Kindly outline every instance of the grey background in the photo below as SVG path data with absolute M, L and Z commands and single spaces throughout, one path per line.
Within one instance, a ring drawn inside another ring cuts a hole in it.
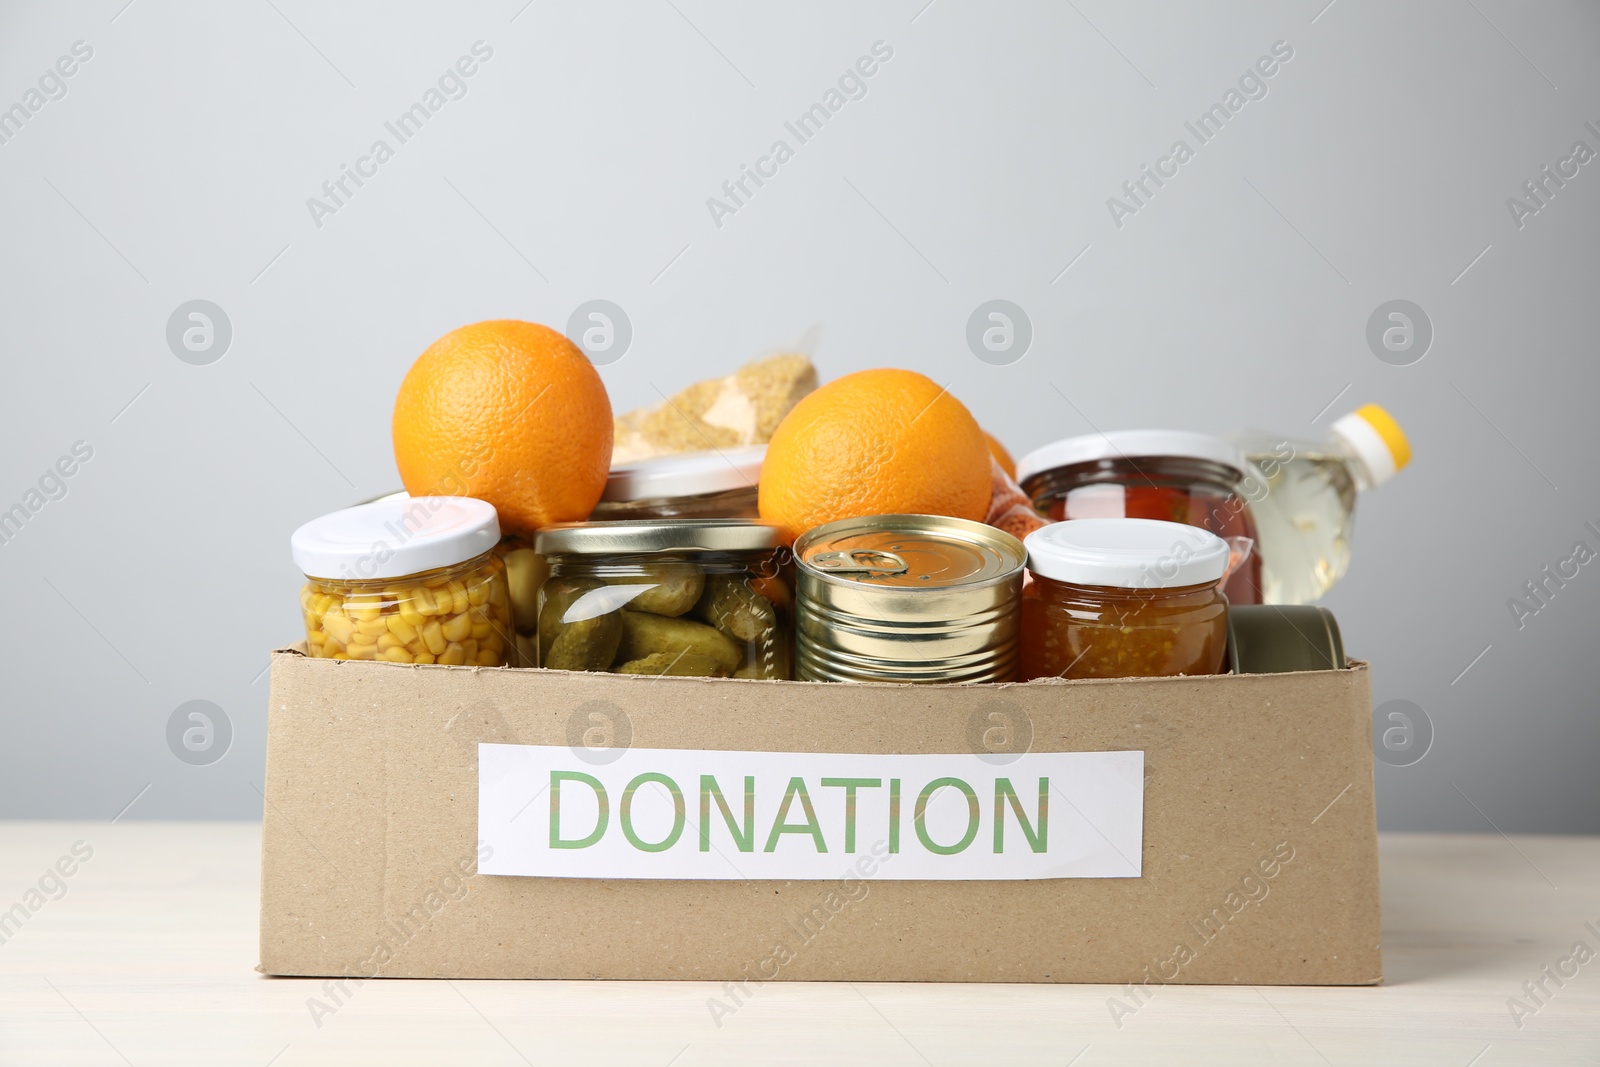
M 6 742 L 0 749 L 0 816 L 22 817 L 259 818 L 268 650 L 300 634 L 288 533 L 305 519 L 398 486 L 387 430 L 394 389 L 418 352 L 455 325 L 506 315 L 562 326 L 584 300 L 615 300 L 633 320 L 632 349 L 602 372 L 619 411 L 793 340 L 820 320 L 823 375 L 888 364 L 917 368 L 949 387 L 1016 452 L 1097 426 L 1263 427 L 1314 438 L 1340 412 L 1377 400 L 1402 419 L 1418 451 L 1412 468 L 1362 503 L 1353 573 L 1330 597 L 1352 653 L 1372 660 L 1375 700 L 1413 700 L 1434 723 L 1433 750 L 1411 767 L 1378 766 L 1381 824 L 1397 829 L 1600 832 L 1600 658 L 1594 654 L 1600 566 L 1588 567 L 1520 631 L 1505 602 L 1597 524 L 1594 339 L 1600 163 L 1589 165 L 1519 230 L 1505 201 L 1600 122 L 1599 10 L 1582 4 L 1308 2 L 1225 6 L 937 2 L 750 5 L 702 0 L 421 5 L 113 1 L 0 8 L 0 107 L 10 107 L 79 39 L 95 54 L 0 152 L 0 351 L 5 361 L 0 507 L 9 507 L 81 439 L 95 454 L 1 551 Z M 1108 201 L 1280 40 L 1294 59 L 1135 216 L 1113 225 Z M 761 154 L 878 39 L 895 52 L 855 99 L 719 229 L 705 201 Z M 307 203 L 480 39 L 494 56 L 337 214 L 314 226 Z M 1415 366 L 1387 366 L 1366 347 L 1368 314 L 1396 297 L 1421 304 L 1437 331 L 1431 351 Z M 964 343 L 968 314 L 996 297 L 1024 307 L 1035 330 L 1030 352 L 1010 367 L 981 363 Z M 165 342 L 168 315 L 194 298 L 216 302 L 232 320 L 232 347 L 210 366 L 180 362 Z M 197 766 L 168 750 L 168 719 L 187 700 L 215 701 L 233 724 L 226 756 Z

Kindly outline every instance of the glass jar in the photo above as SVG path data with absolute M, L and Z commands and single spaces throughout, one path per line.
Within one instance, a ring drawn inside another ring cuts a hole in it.
M 667 520 L 559 524 L 538 532 L 534 548 L 548 560 L 549 576 L 540 595 L 538 665 L 549 669 L 603 671 L 628 674 L 787 679 L 792 673 L 792 597 L 782 573 L 787 554 L 778 528 L 741 519 Z
M 1244 493 L 1245 462 L 1237 448 L 1222 439 L 1188 431 L 1142 430 L 1086 435 L 1060 440 L 1025 455 L 1018 463 L 1018 481 L 1042 515 L 1054 520 L 1123 517 L 1183 523 L 1222 537 L 1242 559 L 1222 587 L 1231 604 L 1261 603 L 1261 562 L 1256 524 Z
M 766 445 L 759 445 L 725 450 L 682 453 L 613 466 L 601 500 L 590 517 L 593 522 L 672 518 L 697 519 L 734 518 L 758 519 L 757 488 Z
M 504 666 L 513 661 L 515 643 L 505 565 L 494 549 L 500 535 L 494 507 L 476 499 L 449 497 L 416 497 L 378 501 L 326 515 L 299 528 L 291 537 L 292 558 L 308 578 L 301 594 L 308 654 L 317 658 L 372 660 L 396 663 Z
M 546 560 L 534 550 L 530 542 L 523 538 L 511 536 L 503 539 L 496 548 L 496 554 L 504 561 L 515 635 L 515 655 L 511 658 L 514 666 L 532 667 L 537 665 L 537 623 L 540 591 L 550 572 Z
M 1024 543 L 1034 581 L 1025 593 L 1022 606 L 1022 679 L 1140 677 L 1223 673 L 1227 639 L 1227 600 L 1218 588 L 1229 559 L 1229 547 L 1216 536 L 1186 524 L 1137 519 L 1087 519 L 1053 524 L 1030 534 Z

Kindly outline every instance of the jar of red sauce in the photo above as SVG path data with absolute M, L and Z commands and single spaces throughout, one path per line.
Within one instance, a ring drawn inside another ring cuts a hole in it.
M 1260 604 L 1260 557 L 1253 549 L 1258 537 L 1244 490 L 1246 463 L 1236 447 L 1217 437 L 1185 431 L 1135 430 L 1090 434 L 1059 440 L 1028 453 L 1018 463 L 1018 482 L 1041 513 L 1056 521 L 1092 518 L 1139 518 L 1181 523 L 1203 529 L 1229 542 L 1236 551 L 1244 546 L 1236 539 L 1248 537 L 1252 551 L 1222 586 L 1231 604 Z
M 1227 640 L 1228 602 L 1218 589 L 1229 560 L 1229 547 L 1218 537 L 1190 525 L 1142 519 L 1108 518 L 1054 523 L 1030 534 L 1024 542 L 1033 581 L 1022 597 L 1021 678 L 1095 678 L 1222 674 Z

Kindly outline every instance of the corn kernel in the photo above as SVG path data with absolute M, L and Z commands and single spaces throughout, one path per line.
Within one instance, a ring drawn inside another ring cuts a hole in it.
M 489 599 L 491 580 L 485 579 L 473 583 L 467 588 L 468 597 L 471 604 L 475 606 L 486 604 Z
M 488 637 L 492 631 L 492 624 L 485 620 L 481 622 L 475 622 L 471 625 L 470 634 L 474 639 L 482 640 Z
M 486 649 L 482 649 L 478 654 L 476 661 L 477 665 L 488 666 L 501 666 L 499 653 Z
M 497 654 L 503 653 L 505 644 L 501 636 L 496 632 L 481 640 L 479 646 L 480 652 L 485 649 L 492 651 Z
M 437 657 L 445 652 L 448 642 L 443 634 L 441 624 L 436 618 L 428 622 L 423 629 L 421 635 L 428 651 Z
M 376 646 L 380 652 L 385 652 L 392 648 L 404 648 L 404 643 L 390 633 L 386 632 L 377 636 Z
M 387 623 L 380 617 L 375 615 L 369 619 L 359 619 L 356 623 L 356 632 L 375 638 L 380 635 L 388 633 Z
M 416 603 L 408 593 L 397 601 L 397 617 L 412 627 L 419 628 L 425 624 L 426 617 L 419 609 Z
M 478 643 L 475 639 L 469 638 L 461 642 L 466 662 L 473 662 L 476 658 L 478 651 Z
M 385 617 L 387 630 L 402 643 L 409 644 L 417 638 L 417 629 L 400 615 L 396 614 Z
M 437 658 L 437 663 L 449 665 L 463 665 L 466 659 L 463 646 L 452 642 Z
M 419 664 L 431 664 L 435 662 L 435 657 L 431 653 L 425 652 L 414 653 L 413 662 Z
M 452 580 L 448 585 L 447 589 L 453 599 L 453 604 L 450 610 L 457 615 L 466 613 L 470 607 L 470 600 L 465 587 L 461 582 Z M 441 603 L 443 598 L 441 593 Z
M 350 618 L 337 611 L 331 611 L 322 616 L 322 629 L 330 636 L 343 645 L 349 644 L 351 637 L 355 630 L 355 625 Z
M 382 603 L 371 597 L 363 597 L 359 599 L 352 598 L 346 602 L 346 610 L 349 615 L 359 621 L 373 621 L 378 619 L 382 610 Z
M 442 629 L 444 637 L 448 640 L 454 642 L 462 641 L 471 635 L 472 627 L 472 620 L 463 613 L 452 617 L 443 623 Z
M 382 652 L 379 658 L 388 662 L 403 663 L 409 663 L 413 662 L 412 654 L 403 647 L 397 645 Z
M 427 588 L 419 586 L 414 588 L 410 592 L 410 598 L 416 611 L 423 616 L 431 617 L 439 613 L 435 599 Z
M 346 650 L 346 658 L 360 660 L 372 660 L 376 658 L 376 646 L 372 644 L 352 644 Z

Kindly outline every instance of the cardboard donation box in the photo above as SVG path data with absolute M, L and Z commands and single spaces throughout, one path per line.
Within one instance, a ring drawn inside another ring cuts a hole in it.
M 1257 675 L 980 685 L 839 684 L 641 676 L 323 660 L 286 648 L 272 660 L 263 850 L 261 969 L 272 975 L 479 978 L 1321 984 L 1370 984 L 1382 980 L 1368 669 Z

